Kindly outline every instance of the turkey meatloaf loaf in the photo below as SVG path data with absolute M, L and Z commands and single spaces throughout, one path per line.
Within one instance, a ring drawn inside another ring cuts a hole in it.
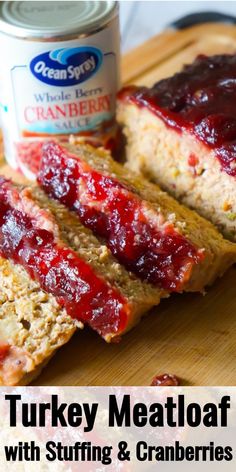
M 140 280 L 125 270 L 110 253 L 106 246 L 101 244 L 89 229 L 85 228 L 76 216 L 54 200 L 50 200 L 44 192 L 38 188 L 25 188 L 13 185 L 11 181 L 0 178 L 0 273 L 1 279 L 0 338 L 3 349 L 0 353 L 0 364 L 4 383 L 11 383 L 7 379 L 8 365 L 13 357 L 25 356 L 22 366 L 23 371 L 30 372 L 73 334 L 76 325 L 83 327 L 82 323 L 86 323 L 98 332 L 107 342 L 120 336 L 138 322 L 140 317 L 152 307 L 159 304 L 160 298 L 167 296 L 166 292 Z
M 55 142 L 49 142 L 44 146 L 38 182 L 49 196 L 58 200 L 76 213 L 83 224 L 90 228 L 111 251 L 118 260 L 141 279 L 170 292 L 191 291 L 203 291 L 205 286 L 212 283 L 217 276 L 222 274 L 236 259 L 236 246 L 223 238 L 213 225 L 192 211 L 182 206 L 155 185 L 129 171 L 112 159 L 108 152 L 86 145 L 74 146 L 62 146 Z
M 217 225 L 227 238 L 236 241 L 236 117 L 235 109 L 236 95 L 236 55 L 219 55 L 208 57 L 201 55 L 190 65 L 185 66 L 181 72 L 159 82 L 152 87 L 128 87 L 120 92 L 118 98 L 118 111 L 117 116 L 127 138 L 127 157 L 129 168 L 142 173 L 159 184 L 173 195 Z

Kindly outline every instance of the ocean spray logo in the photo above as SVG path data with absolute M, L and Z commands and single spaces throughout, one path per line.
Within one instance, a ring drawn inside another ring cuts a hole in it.
M 33 75 L 39 80 L 50 85 L 57 86 L 71 86 L 82 83 L 92 77 L 98 70 L 102 64 L 103 56 L 101 51 L 94 47 L 77 47 L 79 48 L 59 49 L 41 54 L 35 57 L 30 64 L 30 69 Z

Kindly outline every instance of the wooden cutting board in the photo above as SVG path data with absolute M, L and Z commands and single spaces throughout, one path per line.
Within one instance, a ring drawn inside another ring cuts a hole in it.
M 175 374 L 182 379 L 182 385 L 236 385 L 236 267 L 233 267 L 222 279 L 218 280 L 205 296 L 194 294 L 175 295 L 164 301 L 155 309 L 132 331 L 124 336 L 120 344 L 108 345 L 95 333 L 87 328 L 77 333 L 67 345 L 60 349 L 33 385 L 136 385 L 149 385 L 154 375 L 167 372 Z M 124 57 L 122 63 L 123 82 L 150 85 L 156 81 L 179 70 L 184 63 L 191 62 L 198 53 L 212 54 L 236 51 L 236 27 L 222 24 L 206 24 L 179 31 L 169 30 L 147 42 Z M 12 171 L 7 165 L 3 165 L 1 171 L 19 181 L 25 180 Z

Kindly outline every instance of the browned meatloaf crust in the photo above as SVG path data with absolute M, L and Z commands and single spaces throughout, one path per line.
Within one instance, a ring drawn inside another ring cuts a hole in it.
M 213 225 L 199 215 L 180 204 L 157 186 L 151 183 L 115 162 L 108 153 L 101 149 L 95 149 L 88 145 L 60 147 L 52 143 L 47 146 L 43 160 L 39 181 L 51 197 L 61 199 L 70 206 L 72 196 L 71 189 L 76 195 L 73 208 L 76 212 L 80 206 L 81 202 L 87 202 L 85 208 L 82 204 L 82 209 L 95 209 L 99 218 L 108 212 L 108 202 L 112 202 L 113 213 L 111 213 L 109 205 L 109 218 L 117 217 L 116 203 L 109 192 L 110 200 L 101 200 L 99 195 L 97 203 L 95 198 L 93 178 L 102 181 L 101 176 L 107 177 L 111 189 L 120 190 L 118 184 L 122 185 L 122 195 L 129 195 L 129 198 L 139 202 L 149 223 L 155 227 L 161 224 L 162 228 L 169 224 L 177 232 L 189 241 L 194 247 L 203 252 L 204 257 L 195 264 L 185 281 L 182 290 L 189 291 L 203 291 L 206 285 L 211 284 L 217 276 L 222 275 L 227 268 L 235 261 L 236 246 L 223 238 Z M 93 197 L 90 202 L 85 179 L 87 179 L 92 189 Z M 80 178 L 73 178 L 72 169 L 76 175 L 80 166 L 85 169 Z M 121 223 L 120 229 L 121 235 L 124 229 Z M 137 235 L 139 239 L 139 227 L 137 226 Z M 85 220 L 89 224 L 91 220 Z M 168 258 L 165 263 L 168 265 Z M 101 241 L 105 240 L 101 236 Z
M 118 96 L 118 120 L 122 126 L 127 139 L 127 153 L 128 167 L 142 173 L 160 185 L 188 206 L 194 209 L 217 225 L 227 238 L 236 241 L 236 125 L 235 111 L 236 91 L 236 54 L 210 57 L 200 56 L 190 65 L 185 67 L 181 72 L 159 82 L 151 88 L 126 88 Z

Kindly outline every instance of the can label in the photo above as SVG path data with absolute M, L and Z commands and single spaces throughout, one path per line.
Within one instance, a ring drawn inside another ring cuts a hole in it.
M 98 70 L 102 64 L 103 60 L 103 56 L 102 51 L 97 48 L 87 47 L 79 47 L 75 48 L 62 48 L 46 52 L 35 57 L 30 64 L 30 69 L 33 75 L 39 80 L 46 84 L 65 87 L 76 85 L 84 82 L 90 79 Z
M 114 114 L 112 90 L 113 84 L 108 82 L 104 73 L 109 63 L 98 48 L 85 47 L 72 48 L 52 49 L 33 58 L 27 66 L 14 67 L 12 71 L 12 78 L 18 123 L 21 135 L 45 133 L 52 134 L 75 133 L 94 129 L 100 122 L 110 120 Z M 27 90 L 26 94 L 22 93 L 23 88 Z
M 1 115 L 6 157 L 12 167 L 21 169 L 30 179 L 36 170 L 37 150 L 42 139 L 55 137 L 65 140 L 72 134 L 77 136 L 94 134 L 114 121 L 116 93 L 119 85 L 119 31 L 117 17 L 105 29 L 94 35 L 80 39 L 51 42 L 43 41 L 29 41 L 0 34 L 1 48 L 3 55 L 4 70 L 1 71 L 0 90 Z

